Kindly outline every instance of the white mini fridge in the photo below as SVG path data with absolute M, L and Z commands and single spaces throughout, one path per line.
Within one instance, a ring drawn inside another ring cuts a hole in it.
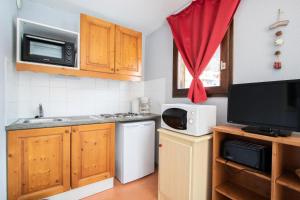
M 117 123 L 116 140 L 116 177 L 120 182 L 124 184 L 138 179 L 150 174 L 154 172 L 155 158 L 155 121 L 140 121 L 142 122 L 122 123 Z

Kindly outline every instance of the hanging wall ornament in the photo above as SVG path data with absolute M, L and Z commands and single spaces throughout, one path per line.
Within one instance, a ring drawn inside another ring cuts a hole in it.
M 283 45 L 284 41 L 282 37 L 280 37 L 284 34 L 283 33 L 282 31 L 277 31 L 275 34 L 276 37 L 274 43 L 275 46 L 279 46 Z
M 281 9 L 278 9 L 278 13 L 277 20 L 276 22 L 269 26 L 270 31 L 271 30 L 275 29 L 279 27 L 283 27 L 288 25 L 290 21 L 288 20 L 281 20 L 281 15 L 282 13 Z
M 282 65 L 281 60 L 280 62 L 280 57 L 281 53 L 279 50 L 274 53 L 275 57 L 274 66 L 273 64 L 274 69 L 281 69 Z
M 277 50 L 276 50 L 274 54 L 275 56 L 275 60 L 273 66 L 274 69 L 278 69 L 277 70 L 282 68 L 282 63 L 280 59 L 281 53 L 282 52 L 278 49 L 284 44 L 284 39 L 282 38 L 283 34 L 283 31 L 280 30 L 276 32 L 275 35 L 274 45 Z M 270 31 L 271 30 L 276 29 L 280 27 L 284 27 L 288 25 L 289 24 L 289 20 L 280 20 L 282 12 L 279 8 L 278 13 L 278 17 L 276 22 L 269 26 Z

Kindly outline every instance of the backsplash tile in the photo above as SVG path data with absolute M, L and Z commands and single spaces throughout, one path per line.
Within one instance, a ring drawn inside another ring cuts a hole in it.
M 24 85 L 20 85 L 18 88 L 18 92 L 15 93 L 16 96 L 17 94 L 17 100 L 22 101 L 30 101 L 32 97 L 32 87 L 31 89 L 30 85 L 26 85 L 26 84 Z
M 43 103 L 48 101 L 49 99 L 50 88 L 46 86 L 37 86 L 33 85 L 35 86 L 31 86 L 32 91 L 31 100 L 34 102 L 38 102 Z
M 50 79 L 50 87 L 54 88 L 55 86 L 56 88 L 59 87 L 66 88 L 67 84 L 67 80 L 66 77 L 61 75 L 62 76 L 56 75 L 58 76 L 51 76 Z
M 161 79 L 156 79 L 144 82 L 145 88 L 145 96 L 149 97 L 150 98 L 151 112 L 158 114 L 162 113 L 161 112 L 161 105 L 165 103 L 166 101 L 166 82 L 165 78 L 159 78 Z
M 52 101 L 49 101 L 49 103 L 48 107 L 45 112 L 46 116 L 66 116 L 67 114 L 67 102 L 62 100 L 56 100 Z
M 52 101 L 62 101 L 64 98 L 64 101 L 67 97 L 67 88 L 63 87 L 50 87 L 50 93 L 49 100 Z
M 37 74 L 31 76 L 31 86 L 40 87 L 49 87 L 50 83 L 50 79 L 48 74 L 41 74 L 37 73 Z
M 84 78 L 72 77 L 60 75 L 52 75 L 28 72 L 13 72 L 13 77 L 14 77 L 17 91 L 8 94 L 7 102 L 9 106 L 7 114 L 7 123 L 11 123 L 18 118 L 35 117 L 38 113 L 38 106 L 41 102 L 43 106 L 45 116 L 58 116 L 81 115 L 85 115 L 106 113 L 131 112 L 131 100 L 139 97 L 144 96 L 144 82 L 134 82 L 110 80 L 104 79 Z
M 25 72 L 21 73 L 17 73 L 19 74 L 18 79 L 19 77 L 18 81 L 18 84 L 21 86 L 30 86 L 31 77 L 31 73 L 29 72 Z
M 110 80 L 100 79 L 96 79 L 95 82 L 96 89 L 100 90 L 104 90 L 107 89 L 108 85 L 108 81 Z

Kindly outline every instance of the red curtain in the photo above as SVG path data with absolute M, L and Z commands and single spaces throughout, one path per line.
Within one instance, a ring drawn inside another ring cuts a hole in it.
M 189 6 L 179 13 L 168 17 L 167 20 L 171 28 L 176 45 L 188 70 L 193 77 L 191 85 L 189 89 L 188 97 L 193 103 L 203 102 L 207 100 L 205 89 L 199 77 L 207 65 L 217 49 L 226 33 L 235 12 L 239 4 L 240 0 L 195 0 Z

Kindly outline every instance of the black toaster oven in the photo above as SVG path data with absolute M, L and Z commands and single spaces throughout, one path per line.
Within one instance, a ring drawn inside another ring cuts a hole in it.
M 42 63 L 67 66 L 72 67 L 76 66 L 75 65 L 75 47 L 74 43 L 56 40 L 48 38 L 27 34 L 24 34 L 22 42 L 22 60 L 25 61 L 35 62 Z

